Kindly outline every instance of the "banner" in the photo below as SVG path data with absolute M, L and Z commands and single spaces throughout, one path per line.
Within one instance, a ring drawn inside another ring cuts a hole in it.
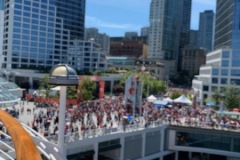
M 104 96 L 105 82 L 103 81 L 99 81 L 99 98 L 103 98 Z
M 128 103 L 135 104 L 136 88 L 136 81 L 134 77 L 132 76 L 131 76 L 126 80 L 125 85 L 125 102 Z

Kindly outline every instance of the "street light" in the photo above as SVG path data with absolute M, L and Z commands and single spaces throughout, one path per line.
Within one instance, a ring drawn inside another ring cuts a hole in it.
M 66 152 L 64 142 L 65 122 L 66 102 L 66 86 L 74 86 L 78 85 L 78 77 L 74 69 L 65 64 L 59 64 L 52 68 L 49 75 L 49 79 L 48 84 L 61 86 L 60 90 L 60 94 L 59 117 L 58 138 L 58 141 L 57 145 L 61 155 L 62 153 L 62 160 L 66 160 Z

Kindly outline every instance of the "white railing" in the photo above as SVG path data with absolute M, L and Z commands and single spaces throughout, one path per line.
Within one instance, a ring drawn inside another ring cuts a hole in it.
M 73 132 L 70 132 L 65 135 L 65 143 L 68 143 L 73 142 L 77 140 L 80 140 L 90 138 L 103 136 L 111 134 L 122 133 L 133 132 L 146 129 L 149 128 L 155 128 L 163 125 L 158 121 L 153 121 L 155 122 L 151 122 L 143 124 L 137 123 L 139 124 L 127 125 L 118 125 L 118 127 L 113 127 L 115 128 L 110 127 L 108 128 L 104 128 L 90 129 Z M 46 139 L 48 139 L 49 142 L 57 143 L 57 139 L 58 137 L 57 135 L 53 135 L 51 136 L 47 136 Z
M 111 134 L 122 133 L 133 132 L 142 130 L 146 129 L 159 127 L 164 125 L 189 127 L 199 128 L 208 129 L 221 130 L 225 131 L 240 132 L 240 126 L 231 125 L 223 124 L 208 122 L 186 122 L 182 123 L 177 121 L 172 122 L 165 119 L 166 120 L 152 121 L 143 124 L 137 123 L 139 124 L 127 125 L 118 125 L 118 126 L 114 128 L 108 127 L 110 128 L 104 128 L 90 129 L 73 132 L 70 132 L 66 133 L 65 138 L 65 143 L 69 143 L 78 140 L 103 136 Z M 47 139 L 51 142 L 53 143 L 57 143 L 57 135 L 54 135 L 45 137 Z

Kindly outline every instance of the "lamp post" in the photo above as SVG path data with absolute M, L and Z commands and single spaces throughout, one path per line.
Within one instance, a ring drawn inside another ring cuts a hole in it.
M 78 77 L 74 69 L 65 64 L 59 64 L 52 68 L 49 75 L 49 79 L 48 83 L 52 85 L 56 85 L 61 86 L 60 93 L 59 117 L 58 136 L 58 140 L 57 144 L 59 151 L 62 156 L 62 160 L 66 160 L 66 151 L 64 143 L 65 123 L 65 119 L 66 119 L 65 115 L 66 109 L 66 87 L 69 86 L 74 86 L 78 85 Z

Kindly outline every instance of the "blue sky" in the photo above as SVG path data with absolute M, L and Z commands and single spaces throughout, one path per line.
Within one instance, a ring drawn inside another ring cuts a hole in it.
M 110 36 L 123 36 L 126 31 L 135 31 L 140 32 L 140 29 L 145 26 L 149 26 L 149 16 L 150 0 L 86 0 L 86 10 L 85 27 L 94 27 L 99 29 L 99 32 L 108 34 Z M 199 13 L 205 10 L 214 10 L 215 13 L 215 8 L 216 0 L 192 0 L 192 10 L 191 25 L 191 29 L 198 29 Z

